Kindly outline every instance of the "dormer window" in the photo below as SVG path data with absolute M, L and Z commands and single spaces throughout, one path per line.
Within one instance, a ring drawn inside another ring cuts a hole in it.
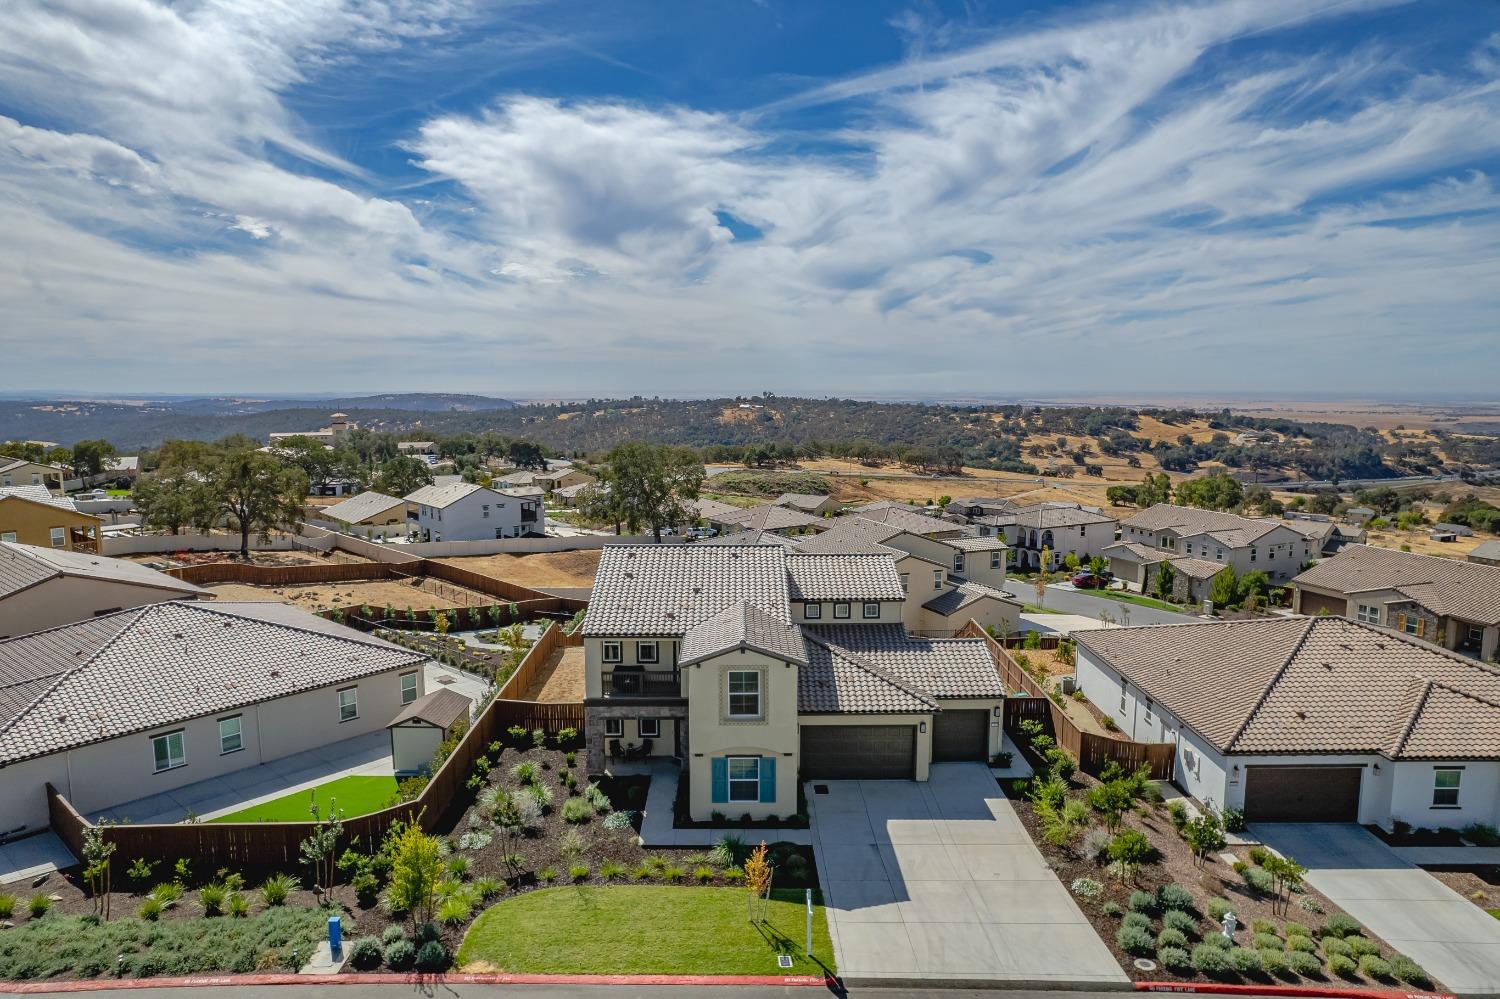
M 879 603 L 873 602 L 865 602 L 862 606 L 862 614 L 864 619 L 878 619 L 880 615 L 880 607 Z
M 821 619 L 822 613 L 822 607 L 820 603 L 808 603 L 804 605 L 804 617 L 809 620 L 814 620 Z
M 843 603 L 835 603 L 833 607 L 833 615 L 835 619 L 845 620 L 851 618 L 851 607 L 849 603 L 845 602 Z

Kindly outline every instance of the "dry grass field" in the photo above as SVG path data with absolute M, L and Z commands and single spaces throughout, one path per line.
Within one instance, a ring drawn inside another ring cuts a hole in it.
M 509 582 L 528 587 L 592 587 L 601 554 L 599 550 L 579 551 L 519 555 L 501 554 L 482 556 L 444 558 L 439 561 L 484 574 Z

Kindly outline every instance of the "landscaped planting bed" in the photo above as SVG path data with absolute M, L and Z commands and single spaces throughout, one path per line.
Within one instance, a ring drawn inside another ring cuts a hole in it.
M 463 970 L 566 974 L 711 974 L 716 975 L 833 974 L 834 963 L 825 916 L 819 903 L 814 911 L 812 960 L 805 956 L 805 908 L 803 891 L 774 891 L 763 922 L 751 922 L 744 889 L 621 885 L 608 888 L 555 888 L 500 902 L 478 917 L 458 953 Z M 793 957 L 791 970 L 778 967 L 779 953 Z
M 1258 847 L 1226 847 L 1216 818 L 1189 825 L 1179 803 L 1169 808 L 1144 772 L 1131 775 L 1115 768 L 1096 778 L 1072 771 L 1071 760 L 1040 737 L 1025 748 L 1038 774 L 1030 781 L 1008 781 L 1007 790 L 1025 827 L 1128 975 L 1135 980 L 1225 981 L 1252 984 L 1313 982 L 1390 988 L 1399 982 L 1424 990 L 1434 985 L 1423 970 L 1362 930 L 1359 924 L 1313 888 L 1301 883 L 1298 870 Z M 1222 936 L 1220 919 L 1232 911 L 1239 924 L 1232 941 Z M 1155 963 L 1151 968 L 1136 967 L 1138 958 Z

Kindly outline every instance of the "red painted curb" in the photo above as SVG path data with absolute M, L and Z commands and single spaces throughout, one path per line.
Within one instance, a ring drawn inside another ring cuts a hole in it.
M 79 981 L 0 983 L 0 994 L 33 994 L 157 988 L 246 986 L 251 985 L 368 985 L 375 984 L 590 985 L 720 986 L 727 985 L 824 986 L 831 980 L 815 976 L 544 975 L 495 973 L 477 974 L 460 973 L 431 975 L 380 973 L 353 973 L 328 976 L 289 974 L 263 974 L 167 977 L 139 979 L 95 979 Z
M 1305 997 L 1312 999 L 1458 999 L 1453 994 L 1445 993 L 1337 987 L 1250 985 L 1180 982 L 1134 982 L 1136 991 L 1212 994 Z

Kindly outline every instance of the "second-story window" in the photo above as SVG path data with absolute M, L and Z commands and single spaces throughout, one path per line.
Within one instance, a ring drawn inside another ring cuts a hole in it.
M 878 603 L 874 602 L 865 602 L 862 606 L 862 614 L 865 619 L 875 619 L 880 617 L 880 607 Z
M 622 662 L 622 643 L 615 641 L 610 642 L 604 642 L 602 645 L 602 658 L 603 662 L 616 664 Z
M 804 615 L 806 619 L 813 620 L 820 619 L 822 614 L 822 608 L 820 603 L 808 603 L 804 605 Z
M 730 718 L 759 718 L 761 714 L 761 674 L 754 670 L 734 670 L 727 673 L 727 713 Z
M 965 553 L 961 552 L 956 552 L 953 559 L 954 573 L 961 573 L 965 571 Z
M 659 662 L 659 648 L 657 642 L 642 642 L 637 644 L 637 662 L 643 664 L 655 664 Z
M 909 592 L 909 573 L 901 573 L 900 576 L 901 587 L 904 593 Z
M 833 609 L 834 613 L 833 615 L 835 619 L 849 619 L 851 616 L 851 606 L 847 603 L 835 603 Z
M 941 590 L 943 583 L 943 574 L 942 570 L 933 570 L 933 590 Z
M 990 558 L 990 569 L 999 569 L 1001 566 L 1001 552 L 997 550 L 992 552 Z

